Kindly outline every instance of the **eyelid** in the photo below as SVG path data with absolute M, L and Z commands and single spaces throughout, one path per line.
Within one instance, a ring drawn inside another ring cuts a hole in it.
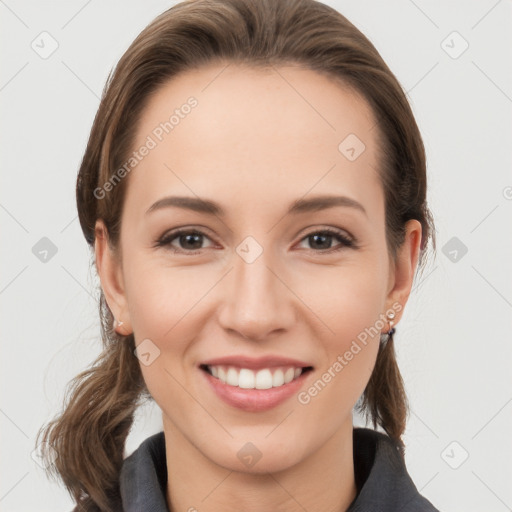
M 215 240 L 206 232 L 210 231 L 206 227 L 202 226 L 198 228 L 193 226 L 189 227 L 182 227 L 169 230 L 159 237 L 153 245 L 153 247 L 170 247 L 170 250 L 176 253 L 187 254 L 195 254 L 204 249 L 199 249 L 187 251 L 173 248 L 171 245 L 171 241 L 173 241 L 180 236 L 186 234 L 194 234 L 201 235 L 205 238 L 207 238 L 215 244 Z
M 355 237 L 353 236 L 345 229 L 337 227 L 325 225 L 314 225 L 306 227 L 302 230 L 302 234 L 300 240 L 304 239 L 304 237 L 311 236 L 312 234 L 319 233 L 327 232 L 334 235 L 342 236 L 352 241 L 355 241 Z

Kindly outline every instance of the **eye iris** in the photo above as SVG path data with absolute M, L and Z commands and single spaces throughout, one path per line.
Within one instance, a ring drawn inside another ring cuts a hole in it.
M 316 245 L 317 248 L 325 249 L 327 248 L 328 249 L 330 245 L 329 243 L 325 243 L 326 238 L 329 242 L 332 237 L 332 235 L 324 234 L 315 234 L 310 236 L 310 239 L 312 239 L 316 242 L 312 245 Z M 324 244 L 320 243 L 320 248 L 316 243 L 319 238 L 324 240 Z
M 181 245 L 185 247 L 193 249 L 197 249 L 201 247 L 202 237 L 202 235 L 197 233 L 188 233 L 190 234 L 185 234 L 180 236 L 179 238 L 180 244 Z M 187 245 L 189 239 L 190 239 L 195 237 L 197 243 L 199 240 L 199 244 L 198 242 L 194 247 L 194 243 L 192 247 L 188 246 Z

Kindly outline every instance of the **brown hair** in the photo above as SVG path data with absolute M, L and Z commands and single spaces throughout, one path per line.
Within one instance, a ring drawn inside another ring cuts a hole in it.
M 422 269 L 429 238 L 435 244 L 432 218 L 426 202 L 426 161 L 423 143 L 412 112 L 401 86 L 370 41 L 340 13 L 328 6 L 313 0 L 188 0 L 174 6 L 160 15 L 139 34 L 108 77 L 77 178 L 76 198 L 80 224 L 88 244 L 94 250 L 96 219 L 103 219 L 108 230 L 109 243 L 114 250 L 118 247 L 121 215 L 127 179 L 123 179 L 100 199 L 95 192 L 111 179 L 129 155 L 140 115 L 149 99 L 161 85 L 181 72 L 215 62 L 243 64 L 263 68 L 273 65 L 298 65 L 323 74 L 358 92 L 370 105 L 376 118 L 381 160 L 379 171 L 384 191 L 387 246 L 392 258 L 404 240 L 405 222 L 417 218 L 423 229 L 418 270 Z M 134 353 L 134 335 L 120 336 L 113 329 L 113 318 L 100 287 L 99 307 L 104 350 L 91 367 L 74 378 L 68 387 L 63 413 L 43 428 L 42 453 L 50 463 L 49 449 L 53 448 L 58 455 L 50 472 L 61 478 L 80 510 L 110 511 L 120 508 L 119 475 L 124 456 L 125 441 L 133 422 L 135 410 L 143 399 L 151 399 L 141 374 L 139 363 Z M 374 371 L 357 407 L 372 419 L 374 428 L 380 425 L 403 448 L 401 437 L 405 428 L 408 405 L 391 338 L 379 351 Z

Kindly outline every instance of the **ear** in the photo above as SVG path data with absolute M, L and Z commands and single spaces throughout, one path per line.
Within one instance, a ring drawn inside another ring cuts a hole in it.
M 413 219 L 406 222 L 406 231 L 404 241 L 402 245 L 397 252 L 396 260 L 391 260 L 390 265 L 390 274 L 386 304 L 388 309 L 394 310 L 396 315 L 394 321 L 395 326 L 402 316 L 403 312 L 411 291 L 414 277 L 419 257 L 422 232 L 422 227 L 420 221 Z M 400 304 L 401 308 L 396 307 L 396 303 Z
M 118 255 L 110 246 L 108 242 L 108 231 L 103 221 L 98 219 L 95 225 L 95 261 L 103 292 L 108 305 L 115 319 L 114 324 L 115 330 L 118 334 L 125 335 L 131 334 L 132 331 L 124 288 L 121 260 Z

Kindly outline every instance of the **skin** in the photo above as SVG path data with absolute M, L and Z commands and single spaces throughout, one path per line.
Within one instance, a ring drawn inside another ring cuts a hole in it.
M 96 224 L 96 264 L 107 302 L 116 319 L 124 323 L 116 329 L 123 334 L 134 333 L 136 345 L 149 338 L 161 353 L 149 366 L 140 364 L 145 381 L 162 414 L 166 443 L 168 478 L 167 500 L 170 511 L 278 511 L 345 511 L 355 497 L 352 434 L 352 409 L 367 384 L 377 356 L 379 335 L 374 336 L 319 394 L 304 406 L 294 396 L 267 412 L 245 412 L 223 403 L 206 384 L 198 364 L 207 359 L 234 354 L 257 356 L 272 354 L 307 360 L 314 368 L 300 390 L 308 389 L 345 351 L 363 330 L 374 325 L 393 304 L 401 306 L 393 322 L 399 322 L 410 293 L 419 253 L 422 226 L 415 219 L 407 223 L 405 240 L 394 262 L 388 254 L 385 235 L 383 190 L 376 171 L 378 165 L 375 120 L 367 103 L 355 93 L 319 73 L 293 66 L 265 70 L 216 64 L 183 73 L 160 88 L 147 106 L 138 125 L 134 148 L 140 147 L 155 128 L 192 95 L 199 103 L 130 173 L 122 219 L 119 253 L 111 251 L 101 219 Z M 294 200 L 322 194 L 349 196 L 362 204 L 367 214 L 347 206 L 291 215 L 285 213 Z M 154 202 L 168 195 L 208 198 L 221 204 L 227 215 L 222 217 L 171 207 L 144 214 Z M 160 237 L 178 227 L 199 229 L 206 235 L 201 239 L 174 238 L 172 246 L 182 253 L 173 253 L 170 247 L 154 247 Z M 350 132 L 357 135 L 367 148 L 355 161 L 349 161 L 337 147 Z M 249 265 L 235 250 L 247 236 L 253 237 L 264 251 Z M 309 236 L 330 227 L 356 239 L 358 248 L 346 246 L 335 237 L 315 243 Z M 246 467 L 236 455 L 249 440 L 263 455 L 253 467 Z M 387 332 L 390 324 L 386 324 L 378 332 Z

